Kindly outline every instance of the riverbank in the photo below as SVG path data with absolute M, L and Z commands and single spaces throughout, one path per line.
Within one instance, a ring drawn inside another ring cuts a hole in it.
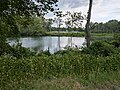
M 33 32 L 21 33 L 20 35 L 25 37 L 28 36 L 67 36 L 71 37 L 69 36 L 74 37 L 84 37 L 85 35 L 85 33 L 83 32 L 63 32 L 54 31 L 50 32 L 43 32 L 45 33 L 37 32 Z
M 120 37 L 118 36 L 112 41 L 97 41 L 92 43 L 88 48 L 86 47 L 82 48 L 82 51 L 77 48 L 67 48 L 67 50 L 59 51 L 51 55 L 49 51 L 39 53 L 31 52 L 30 50 L 23 47 L 18 42 L 18 45 L 11 47 L 9 45 L 9 47 L 5 53 L 0 56 L 0 81 L 1 79 L 0 85 L 0 89 L 3 90 L 32 90 L 57 90 L 55 89 L 62 90 L 97 90 L 95 89 L 102 90 L 119 90 L 120 88 Z
M 45 36 L 58 36 L 62 37 L 60 36 L 73 37 L 85 37 L 85 32 L 63 32 L 54 31 L 50 32 L 46 32 L 42 33 L 40 32 L 36 32 L 32 33 L 34 32 L 28 33 L 21 33 L 20 36 L 23 37 L 32 37 Z M 91 38 L 93 41 L 98 40 L 112 40 L 114 36 L 114 33 L 91 33 Z
M 60 51 L 52 55 L 48 52 L 41 53 L 37 54 L 32 54 L 28 55 L 28 51 L 27 54 L 22 56 L 22 50 L 20 58 L 7 55 L 5 55 L 0 57 L 0 69 L 1 73 L 0 74 L 1 78 L 0 87 L 1 90 L 29 90 L 76 90 L 97 90 L 95 89 L 102 90 L 119 90 L 120 88 L 120 54 L 119 52 L 120 48 L 114 48 L 106 44 L 102 44 L 102 47 L 99 42 L 99 44 L 93 44 L 96 45 L 100 45 L 100 50 L 98 54 L 95 45 L 92 49 L 92 45 L 88 50 L 91 52 L 84 52 L 87 50 L 80 51 L 77 49 L 69 49 L 64 51 Z M 95 52 L 93 48 L 95 48 L 96 52 Z M 113 52 L 109 50 L 113 50 L 115 52 Z M 102 51 L 105 50 L 104 52 Z M 107 54 L 104 53 L 109 53 Z

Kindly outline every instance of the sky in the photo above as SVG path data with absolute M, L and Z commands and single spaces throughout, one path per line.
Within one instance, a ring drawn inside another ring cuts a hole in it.
M 120 0 L 93 0 L 92 14 L 91 19 L 92 22 L 106 22 L 113 19 L 116 19 L 120 21 Z M 59 9 L 64 12 L 64 11 L 79 12 L 81 11 L 83 15 L 87 15 L 88 10 L 89 0 L 59 0 L 58 5 Z M 45 17 L 50 18 L 54 16 L 51 14 L 49 14 Z

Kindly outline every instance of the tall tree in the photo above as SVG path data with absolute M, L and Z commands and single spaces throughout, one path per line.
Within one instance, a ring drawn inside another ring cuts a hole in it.
M 0 53 L 1 51 L 0 55 L 3 51 L 4 53 L 4 48 L 7 48 L 5 47 L 6 41 L 5 42 L 6 38 L 6 35 L 9 30 L 11 31 L 14 30 L 18 30 L 16 19 L 16 15 L 17 16 L 21 18 L 24 17 L 28 17 L 30 20 L 30 17 L 34 15 L 38 16 L 43 15 L 49 11 L 54 11 L 54 8 L 53 8 L 56 3 L 59 0 L 0 0 Z
M 75 30 L 75 28 L 80 28 L 78 27 L 82 26 L 82 23 L 84 19 L 84 15 L 83 17 L 81 12 L 72 12 L 66 11 L 68 12 L 64 14 L 66 15 L 64 15 L 66 19 L 65 20 L 65 24 L 67 28 L 67 30 L 71 31 L 70 30 L 70 29 L 73 30 Z M 72 46 L 72 36 L 70 42 L 71 44 L 71 48 Z
M 93 0 L 89 0 L 89 6 L 87 18 L 87 22 L 85 27 L 86 37 L 87 47 L 91 46 L 90 45 L 91 36 L 90 33 L 90 25 L 91 13 Z

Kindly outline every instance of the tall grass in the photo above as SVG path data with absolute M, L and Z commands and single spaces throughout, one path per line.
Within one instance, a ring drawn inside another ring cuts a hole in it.
M 88 54 L 83 54 L 79 51 L 66 51 L 66 53 L 61 52 L 61 53 L 56 54 L 48 56 L 48 55 L 41 54 L 40 56 L 33 56 L 25 57 L 18 59 L 14 57 L 8 56 L 1 56 L 0 59 L 0 89 L 3 90 L 16 90 L 23 89 L 27 90 L 32 89 L 31 83 L 32 84 L 35 80 L 42 79 L 53 79 L 71 76 L 80 77 L 85 78 L 83 79 L 89 80 L 90 75 L 94 75 L 96 76 L 100 74 L 98 73 L 107 73 L 109 74 L 113 72 L 119 72 L 120 70 L 120 53 L 118 54 L 114 54 L 110 56 L 105 57 L 99 56 L 95 56 Z

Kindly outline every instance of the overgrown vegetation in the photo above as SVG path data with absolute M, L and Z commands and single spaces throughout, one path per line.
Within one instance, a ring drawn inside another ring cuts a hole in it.
M 17 43 L 16 45 L 10 46 L 7 41 L 6 37 L 21 36 L 39 36 L 43 35 L 72 36 L 83 36 L 85 35 L 82 31 L 84 31 L 83 28 L 79 27 L 82 22 L 83 18 L 84 17 L 80 17 L 82 13 L 77 13 L 77 12 L 73 14 L 69 12 L 67 13 L 71 16 L 71 20 L 68 16 L 68 21 L 66 22 L 67 28 L 61 28 L 60 17 L 59 18 L 59 24 L 57 28 L 51 26 L 52 20 L 44 18 L 44 15 L 50 11 L 54 12 L 54 14 L 59 14 L 59 12 L 55 12 L 54 11 L 58 0 L 1 0 L 0 3 L 0 90 L 57 90 L 81 90 L 79 89 L 92 90 L 96 89 L 101 90 L 107 89 L 110 90 L 119 90 L 120 88 L 120 36 L 116 34 L 113 36 L 115 40 L 107 41 L 97 41 L 93 42 L 90 46 L 82 48 L 81 51 L 76 48 L 68 48 L 67 50 L 61 51 L 51 55 L 49 51 L 38 53 L 33 52 L 26 48 L 22 47 L 21 43 Z M 106 23 L 91 23 L 91 32 L 93 32 L 96 37 L 102 36 L 106 36 L 108 37 L 112 35 L 107 33 L 120 33 L 120 21 L 115 20 L 111 20 Z M 70 31 L 78 31 L 75 33 L 52 33 L 48 31 Z M 88 22 L 86 25 L 89 32 L 90 15 L 88 15 Z M 90 43 L 90 36 L 89 39 L 89 45 Z M 98 34 L 100 33 L 106 33 L 104 34 Z M 78 28 L 75 27 L 77 24 Z
M 31 54 L 30 53 L 28 57 L 24 56 L 29 52 L 20 53 L 25 50 L 24 49 L 18 49 L 18 47 L 20 48 L 20 46 L 17 46 L 18 51 L 16 55 L 21 55 L 21 58 L 18 57 L 13 55 L 5 55 L 0 57 L 0 68 L 1 74 L 0 72 L 1 80 L 0 85 L 1 90 L 7 90 L 11 89 L 13 90 L 18 89 L 27 90 L 25 89 L 34 90 L 32 89 L 38 90 L 42 88 L 42 90 L 53 90 L 57 89 L 60 90 L 64 89 L 71 90 L 76 90 L 83 89 L 88 90 L 88 88 L 92 88 L 90 90 L 98 89 L 102 90 L 102 88 L 105 89 L 113 90 L 113 88 L 116 90 L 120 89 L 119 88 L 120 82 L 119 74 L 120 76 L 120 47 L 116 47 L 116 45 L 114 45 L 113 41 L 107 42 L 109 41 L 97 42 L 99 41 L 92 43 L 90 47 L 88 48 L 83 48 L 82 52 L 77 49 L 69 49 L 64 51 L 60 51 L 52 55 L 49 52 L 37 54 Z M 114 40 L 117 42 L 119 39 Z M 78 85 L 79 86 L 74 86 L 74 85 Z M 118 38 L 120 37 L 115 37 Z M 66 84 L 61 84 L 64 83 Z

